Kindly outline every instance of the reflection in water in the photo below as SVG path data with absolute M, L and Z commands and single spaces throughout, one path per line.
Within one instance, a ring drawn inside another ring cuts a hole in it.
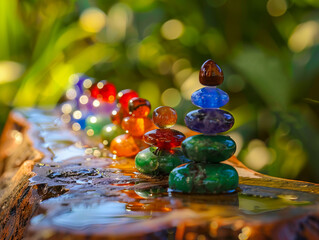
M 250 196 L 245 196 L 247 195 L 240 194 L 239 197 L 239 209 L 243 212 L 247 214 L 257 214 L 262 213 L 269 212 L 285 208 L 291 206 L 295 206 L 308 205 L 312 203 L 308 201 L 296 201 L 296 199 L 282 198 L 279 194 L 278 198 L 266 198 Z
M 180 206 L 176 206 L 176 204 L 172 204 L 171 199 L 159 196 L 156 199 L 149 196 L 153 194 L 147 195 L 149 194 L 145 193 L 144 196 L 148 196 L 146 198 L 142 197 L 143 196 L 137 194 L 136 191 L 132 190 L 122 190 L 122 192 L 126 194 L 129 198 L 128 202 L 126 199 L 126 210 L 129 211 L 139 212 L 140 211 L 145 212 L 149 212 L 150 215 L 153 215 L 153 212 L 161 212 L 163 213 L 172 211 L 172 209 L 182 207 Z M 152 192 L 152 190 L 144 190 L 147 192 Z M 141 192 L 142 190 L 138 191 Z
M 135 222 L 134 215 L 129 216 L 126 211 L 124 203 L 114 202 L 108 202 L 104 203 L 96 204 L 89 205 L 81 204 L 73 206 L 69 212 L 65 212 L 57 216 L 53 217 L 52 221 L 55 225 L 67 228 L 76 229 L 81 229 L 89 227 L 92 225 L 101 224 L 119 224 Z

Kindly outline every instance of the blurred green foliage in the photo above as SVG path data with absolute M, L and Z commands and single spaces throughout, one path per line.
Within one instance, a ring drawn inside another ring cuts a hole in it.
M 189 101 L 190 94 L 200 86 L 197 81 L 198 71 L 202 63 L 210 57 L 224 69 L 225 81 L 221 88 L 228 92 L 231 100 L 226 107 L 234 114 L 236 121 L 235 127 L 229 134 L 236 140 L 239 150 L 239 158 L 248 166 L 259 171 L 276 176 L 309 180 L 319 182 L 319 93 L 319 0 L 203 0 L 199 1 L 185 0 L 168 1 L 140 0 L 105 1 L 101 0 L 48 0 L 44 1 L 26 0 L 0 1 L 0 102 L 1 110 L 0 123 L 1 129 L 11 107 L 51 105 L 56 104 L 69 85 L 68 77 L 73 73 L 82 72 L 97 79 L 105 79 L 116 84 L 118 89 L 131 88 L 139 91 L 141 96 L 149 99 L 154 107 L 163 104 L 174 106 L 178 110 L 180 123 L 187 112 L 194 108 Z

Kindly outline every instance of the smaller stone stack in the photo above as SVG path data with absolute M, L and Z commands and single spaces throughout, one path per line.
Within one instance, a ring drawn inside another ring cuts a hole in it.
M 160 129 L 155 129 L 144 134 L 144 142 L 152 146 L 145 149 L 138 153 L 135 158 L 135 165 L 139 172 L 147 175 L 154 176 L 163 176 L 167 175 L 176 167 L 188 161 L 184 156 L 182 152 L 179 147 L 184 139 L 186 135 L 176 130 L 170 128 L 174 126 L 177 120 L 177 115 L 176 111 L 172 108 L 167 106 L 162 106 L 155 109 L 153 113 L 153 122 Z
M 128 101 L 129 116 L 123 118 L 121 122 L 121 128 L 127 133 L 118 136 L 114 138 L 111 142 L 110 147 L 110 151 L 115 155 L 119 157 L 132 157 L 136 155 L 140 150 L 147 147 L 142 140 L 144 133 L 151 130 L 155 128 L 152 120 L 146 116 L 150 113 L 151 107 L 151 103 L 147 100 L 142 98 L 134 97 Z
M 185 156 L 194 162 L 179 166 L 170 173 L 169 180 L 169 186 L 172 191 L 185 193 L 214 194 L 232 192 L 238 187 L 238 173 L 232 166 L 225 164 L 219 163 L 231 157 L 236 152 L 236 144 L 229 136 L 217 135 L 215 134 L 227 131 L 232 128 L 234 122 L 234 118 L 229 112 L 219 109 L 226 104 L 229 100 L 228 94 L 214 86 L 220 85 L 224 79 L 223 72 L 217 64 L 211 60 L 207 60 L 201 67 L 199 78 L 200 83 L 206 86 L 194 92 L 191 98 L 193 104 L 201 108 L 190 112 L 186 115 L 185 120 L 186 125 L 192 130 L 203 134 L 190 137 L 183 141 L 182 148 Z
M 133 90 L 129 89 L 124 89 L 126 90 L 121 90 L 117 95 L 116 97 L 117 105 L 115 109 L 114 108 L 111 114 L 110 119 L 112 123 L 106 125 L 102 128 L 101 135 L 103 142 L 104 145 L 109 146 L 114 138 L 125 133 L 121 126 L 122 120 L 126 117 L 130 116 L 129 111 L 129 101 L 134 98 L 138 97 L 138 93 Z

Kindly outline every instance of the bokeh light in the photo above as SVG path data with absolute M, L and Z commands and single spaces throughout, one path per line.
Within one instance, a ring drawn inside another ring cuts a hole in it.
M 298 25 L 294 30 L 288 41 L 288 45 L 291 50 L 295 52 L 300 52 L 307 48 L 319 43 L 319 22 L 313 21 L 309 21 Z
M 267 5 L 267 10 L 270 15 L 276 17 L 282 16 L 287 10 L 287 4 L 286 0 L 268 0 Z
M 248 148 L 248 152 L 244 160 L 245 164 L 249 167 L 256 170 L 261 170 L 264 166 L 268 164 L 273 160 L 272 155 L 270 151 L 266 146 L 264 142 L 258 139 L 254 139 L 249 143 Z
M 80 119 L 82 116 L 82 112 L 79 110 L 77 110 L 73 112 L 73 118 L 76 119 Z
M 72 108 L 73 109 L 71 104 L 67 103 L 66 103 L 62 105 L 61 109 L 62 113 L 66 114 L 70 114 L 72 112 Z
M 23 65 L 19 63 L 11 61 L 0 61 L 0 84 L 3 83 L 11 82 L 17 80 L 23 74 L 24 70 L 25 69 Z
M 181 87 L 182 96 L 186 99 L 191 99 L 191 96 L 194 91 L 198 89 L 204 87 L 199 83 L 198 79 L 199 75 L 199 71 L 195 71 L 184 81 Z
M 161 33 L 163 37 L 169 40 L 173 40 L 178 38 L 182 35 L 184 30 L 184 26 L 182 22 L 176 19 L 171 19 L 163 24 L 161 28 Z
M 167 106 L 174 107 L 178 106 L 181 101 L 181 95 L 179 91 L 175 88 L 171 88 L 167 89 L 162 93 L 161 98 L 162 103 Z
M 81 15 L 79 21 L 80 25 L 85 31 L 95 33 L 99 32 L 104 27 L 105 27 L 107 21 L 107 17 L 105 13 L 99 9 L 97 8 L 89 8 L 85 10 L 84 10 Z

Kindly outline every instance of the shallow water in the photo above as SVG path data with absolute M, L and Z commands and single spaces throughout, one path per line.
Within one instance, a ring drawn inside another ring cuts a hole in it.
M 97 142 L 91 142 L 91 146 L 87 146 L 85 142 L 79 143 L 84 136 L 75 135 L 53 116 L 37 111 L 33 113 L 24 113 L 29 119 L 41 129 L 48 129 L 42 132 L 42 140 L 40 147 L 51 152 L 53 156 L 42 161 L 47 164 L 37 164 L 33 170 L 38 174 L 31 179 L 31 184 L 37 186 L 39 194 L 45 196 L 38 209 L 31 221 L 31 229 L 37 229 L 41 227 L 56 227 L 63 229 L 85 231 L 92 231 L 103 232 L 107 226 L 112 226 L 137 222 L 156 217 L 164 216 L 168 213 L 178 209 L 190 209 L 197 213 L 211 212 L 218 206 L 229 206 L 229 212 L 233 211 L 234 216 L 241 215 L 256 215 L 275 212 L 288 208 L 300 208 L 318 203 L 318 195 L 310 193 L 259 186 L 242 185 L 233 193 L 217 195 L 192 195 L 167 192 L 167 178 L 156 179 L 143 176 L 136 171 L 133 159 L 123 158 L 116 159 L 102 156 L 109 156 L 107 149 L 101 149 Z M 63 186 L 60 192 L 52 188 L 57 186 Z M 98 150 L 101 154 L 94 154 Z M 39 187 L 43 185 L 47 187 Z

